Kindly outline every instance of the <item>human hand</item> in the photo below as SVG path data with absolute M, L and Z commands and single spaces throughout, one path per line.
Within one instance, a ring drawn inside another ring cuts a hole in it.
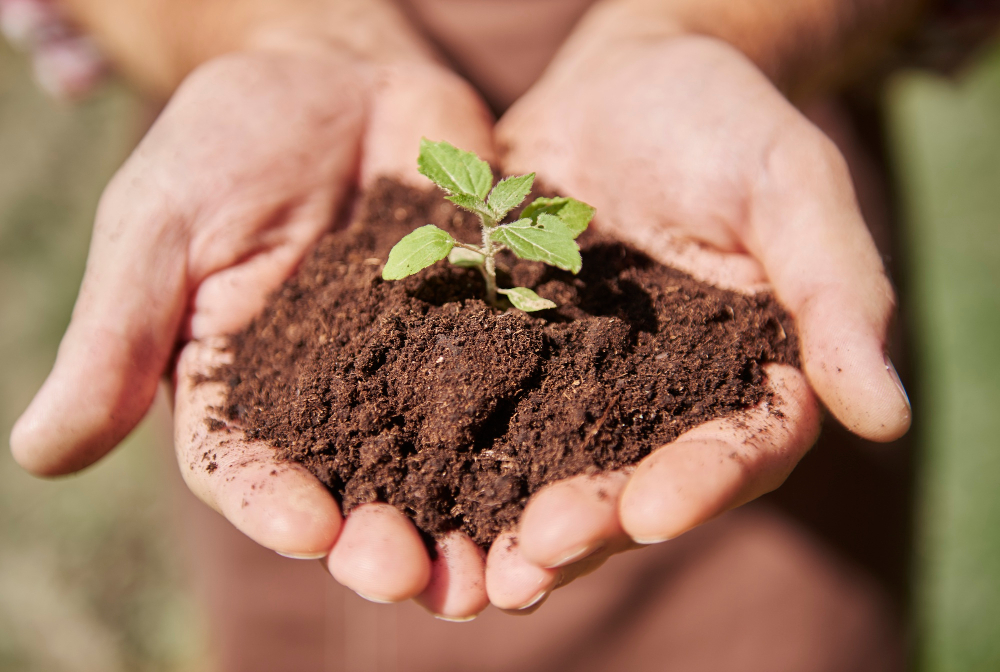
M 306 51 L 276 49 L 238 52 L 209 62 L 188 77 L 145 138 L 108 187 L 100 203 L 85 279 L 52 373 L 14 429 L 10 442 L 18 463 L 40 475 L 59 475 L 79 470 L 101 458 L 133 428 L 149 408 L 162 375 L 173 368 L 173 356 L 180 347 L 175 373 L 175 445 L 182 474 L 194 493 L 254 540 L 281 553 L 299 557 L 324 557 L 335 578 L 359 592 L 386 601 L 419 595 L 443 571 L 465 573 L 464 557 L 481 580 L 484 562 L 478 550 L 461 544 L 447 564 L 432 564 L 412 523 L 392 507 L 377 504 L 358 507 L 344 523 L 335 500 L 318 481 L 300 466 L 276 463 L 270 448 L 206 429 L 206 408 L 222 404 L 223 386 L 213 383 L 195 384 L 194 376 L 208 373 L 221 355 L 219 338 L 243 327 L 262 307 L 268 295 L 290 275 L 308 247 L 349 207 L 353 190 L 386 173 L 416 182 L 415 160 L 421 135 L 445 139 L 492 158 L 491 119 L 476 95 L 462 81 L 431 62 L 373 65 L 317 45 Z M 471 595 L 476 604 L 455 604 L 438 581 L 423 601 L 440 614 L 464 616 L 485 606 L 483 589 Z
M 661 39 L 572 41 L 547 75 L 498 122 L 497 137 L 504 173 L 535 171 L 550 185 L 596 206 L 599 225 L 661 259 L 715 284 L 748 292 L 768 286 L 797 319 L 803 370 L 773 364 L 766 368 L 777 402 L 734 420 L 717 420 L 695 428 L 647 457 L 634 470 L 562 481 L 538 492 L 527 506 L 516 534 L 518 544 L 494 544 L 487 564 L 487 586 L 492 603 L 509 608 L 524 607 L 618 551 L 671 538 L 779 486 L 817 437 L 820 415 L 813 391 L 842 424 L 869 440 L 890 441 L 904 434 L 910 424 L 909 402 L 884 352 L 886 330 L 894 305 L 893 291 L 857 206 L 846 165 L 831 141 L 810 124 L 740 52 L 717 40 L 676 34 Z

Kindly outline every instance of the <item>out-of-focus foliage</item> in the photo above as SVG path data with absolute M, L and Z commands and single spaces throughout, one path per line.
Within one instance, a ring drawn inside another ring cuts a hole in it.
M 927 672 L 992 672 L 1000 669 L 1000 43 L 966 73 L 951 81 L 919 72 L 897 76 L 888 97 L 895 158 L 905 209 L 905 232 L 913 339 L 918 349 L 919 384 L 915 408 L 922 461 L 919 492 L 915 643 L 919 667 Z
M 140 130 L 137 104 L 122 88 L 109 88 L 87 103 L 71 106 L 51 102 L 33 85 L 27 63 L 0 46 L 0 433 L 4 438 L 0 458 L 0 669 L 22 672 L 93 672 L 198 670 L 202 642 L 196 611 L 183 586 L 177 551 L 171 536 L 165 473 L 173 467 L 163 413 L 148 421 L 113 456 L 80 476 L 52 482 L 33 478 L 16 467 L 5 445 L 13 422 L 44 378 L 69 317 L 84 266 L 92 219 L 101 189 L 127 154 Z

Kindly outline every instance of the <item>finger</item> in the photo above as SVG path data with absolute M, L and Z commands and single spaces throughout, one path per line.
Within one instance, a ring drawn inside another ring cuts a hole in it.
M 456 621 L 470 621 L 490 603 L 486 592 L 485 577 L 486 555 L 466 534 L 455 531 L 436 542 L 437 557 L 432 561 L 429 584 L 415 600 L 441 620 Z
M 263 305 L 263 297 L 294 267 L 304 250 L 330 223 L 326 213 L 337 212 L 347 179 L 356 175 L 358 145 L 363 125 L 361 96 L 351 89 L 358 79 L 337 59 L 246 52 L 216 59 L 191 75 L 101 198 L 84 282 L 52 373 L 13 431 L 11 441 L 16 459 L 28 469 L 47 476 L 75 471 L 102 457 L 134 427 L 149 407 L 173 349 L 191 290 L 218 272 L 219 281 L 209 280 L 194 302 L 200 316 L 232 297 L 234 309 L 202 320 L 218 328 L 235 326 L 224 315 L 248 315 L 248 304 Z M 257 280 L 224 288 L 235 277 L 222 271 L 262 255 L 271 257 L 253 268 Z M 325 184 L 325 192 L 310 200 L 303 196 Z M 314 85 L 316 81 L 329 82 L 333 97 Z M 305 142 L 301 128 L 309 120 L 311 133 Z
M 224 383 L 200 381 L 225 360 L 223 352 L 207 343 L 191 342 L 183 349 L 177 366 L 175 404 L 175 448 L 184 480 L 195 495 L 224 515 L 234 526 L 259 544 L 288 556 L 300 558 L 321 558 L 330 551 L 341 527 L 341 517 L 338 505 L 327 489 L 313 476 L 299 465 L 277 460 L 274 449 L 259 441 L 246 441 L 239 429 L 217 426 L 213 431 L 208 427 L 213 421 L 213 409 L 222 406 L 225 398 Z
M 766 365 L 769 386 L 774 398 L 741 415 L 708 422 L 683 434 L 675 441 L 655 451 L 638 465 L 621 495 L 619 511 L 622 526 L 627 534 L 640 543 L 653 543 L 673 538 L 690 529 L 778 487 L 813 443 L 819 431 L 819 408 L 802 373 L 788 365 Z
M 474 89 L 459 77 L 437 66 L 409 64 L 405 66 L 390 66 L 379 69 L 366 135 L 361 172 L 362 187 L 368 187 L 382 175 L 391 175 L 419 187 L 430 187 L 431 183 L 417 172 L 417 159 L 421 137 L 436 141 L 445 140 L 464 150 L 475 152 L 483 159 L 495 164 L 496 158 L 492 138 L 492 115 Z
M 560 576 L 560 570 L 542 568 L 526 559 L 520 551 L 516 534 L 508 532 L 500 535 L 495 539 L 488 553 L 486 567 L 486 590 L 491 603 L 501 609 L 525 613 L 533 607 L 537 607 L 558 584 Z
M 327 560 L 327 567 L 336 580 L 365 598 L 377 602 L 396 602 L 415 597 L 427 587 L 431 574 L 431 564 L 423 541 L 410 520 L 393 506 L 379 503 L 361 505 L 351 511 L 344 523 L 340 536 Z
M 629 477 L 623 471 L 597 475 L 581 475 L 554 483 L 544 488 L 532 497 L 522 515 L 518 530 L 519 549 L 524 558 L 541 567 L 555 568 L 578 562 L 624 534 L 618 519 L 618 499 Z
M 560 568 L 559 578 L 555 586 L 556 589 L 564 587 L 573 581 L 598 570 L 612 555 L 645 547 L 627 536 L 623 533 L 618 536 L 608 540 L 596 551 L 580 560 Z
M 763 263 L 779 298 L 793 313 L 799 328 L 803 368 L 817 394 L 836 417 L 850 430 L 872 441 L 891 441 L 908 431 L 911 415 L 908 399 L 885 352 L 887 328 L 895 305 L 893 291 L 878 253 L 858 209 L 846 164 L 833 144 L 817 130 L 802 124 L 770 150 L 753 199 L 748 247 Z
M 12 431 L 11 446 L 15 459 L 26 469 L 40 475 L 59 475 L 79 470 L 103 456 L 130 432 L 150 407 L 174 344 L 174 338 L 185 307 L 185 236 L 165 203 L 158 203 L 155 195 L 121 182 L 119 176 L 101 200 L 84 278 L 71 321 L 61 343 L 53 370 Z
M 309 248 L 334 220 L 336 211 L 343 201 L 345 180 L 339 179 L 328 188 L 315 188 L 293 208 L 287 208 L 284 203 L 259 204 L 258 214 L 270 213 L 269 220 L 280 224 L 280 232 L 269 241 L 266 236 L 248 236 L 249 240 L 221 242 L 218 238 L 207 241 L 216 250 L 203 256 L 226 254 L 231 258 L 214 259 L 214 264 L 199 270 L 198 277 L 205 276 L 198 284 L 190 299 L 189 319 L 183 327 L 183 338 L 198 338 L 238 332 L 263 310 L 270 296 L 294 271 Z M 245 255 L 235 256 L 241 246 L 252 247 Z M 198 251 L 197 241 L 192 246 L 193 251 Z

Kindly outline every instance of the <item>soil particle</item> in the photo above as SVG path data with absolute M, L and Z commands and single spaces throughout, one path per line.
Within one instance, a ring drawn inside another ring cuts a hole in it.
M 483 303 L 483 282 L 476 272 L 440 263 L 400 282 L 383 282 L 379 271 L 392 245 L 413 228 L 431 222 L 470 242 L 478 239 L 478 221 L 443 201 L 438 191 L 418 191 L 384 178 L 370 191 L 358 221 L 326 236 L 248 328 L 230 339 L 233 362 L 214 374 L 230 388 L 223 415 L 250 438 L 267 441 L 283 459 L 303 464 L 339 498 L 346 512 L 365 502 L 386 501 L 410 516 L 420 530 L 434 538 L 459 527 L 485 547 L 502 531 L 514 528 L 528 497 L 544 485 L 560 478 L 629 466 L 697 424 L 752 407 L 767 397 L 761 365 L 769 361 L 799 365 L 795 324 L 769 294 L 745 295 L 709 286 L 591 230 L 580 237 L 584 266 L 578 277 L 542 264 L 501 257 L 500 286 L 528 286 L 560 307 L 530 315 L 516 310 L 500 311 Z
M 227 424 L 223 421 L 216 418 L 209 417 L 205 419 L 205 423 L 207 427 L 210 431 L 217 431 L 222 430 L 227 428 Z

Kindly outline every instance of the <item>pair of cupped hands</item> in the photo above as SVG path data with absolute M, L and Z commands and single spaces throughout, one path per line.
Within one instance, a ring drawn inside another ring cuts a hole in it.
M 252 49 L 212 59 L 189 75 L 101 199 L 83 285 L 51 375 L 15 427 L 10 441 L 18 463 L 41 476 L 72 473 L 100 459 L 142 420 L 164 374 L 172 374 L 177 462 L 190 489 L 251 539 L 286 556 L 321 559 L 335 579 L 369 599 L 390 602 L 413 598 L 442 619 L 465 620 L 489 605 L 528 612 L 554 589 L 595 568 L 613 553 L 674 537 L 780 485 L 818 436 L 822 402 L 837 419 L 862 437 L 885 442 L 906 432 L 910 405 L 883 350 L 894 293 L 857 207 L 846 164 L 830 141 L 798 112 L 757 68 L 734 48 L 709 38 L 680 36 L 570 50 L 495 124 L 474 88 L 435 62 L 369 63 L 325 47 Z M 748 292 L 769 287 L 795 317 L 801 338 L 802 370 L 778 364 L 766 367 L 774 401 L 734 420 L 720 419 L 698 426 L 628 470 L 553 483 L 530 499 L 518 528 L 498 537 L 486 555 L 460 531 L 441 539 L 432 560 L 411 521 L 391 506 L 373 502 L 343 515 L 332 495 L 301 466 L 277 462 L 268 446 L 205 429 L 206 408 L 222 402 L 223 385 L 193 381 L 221 361 L 224 336 L 246 325 L 319 237 L 351 212 L 361 192 L 383 174 L 429 188 L 415 170 L 420 137 L 447 141 L 478 154 L 512 175 L 535 171 L 546 184 L 596 207 L 596 225 L 706 281 Z M 206 453 L 219 465 L 209 474 Z

